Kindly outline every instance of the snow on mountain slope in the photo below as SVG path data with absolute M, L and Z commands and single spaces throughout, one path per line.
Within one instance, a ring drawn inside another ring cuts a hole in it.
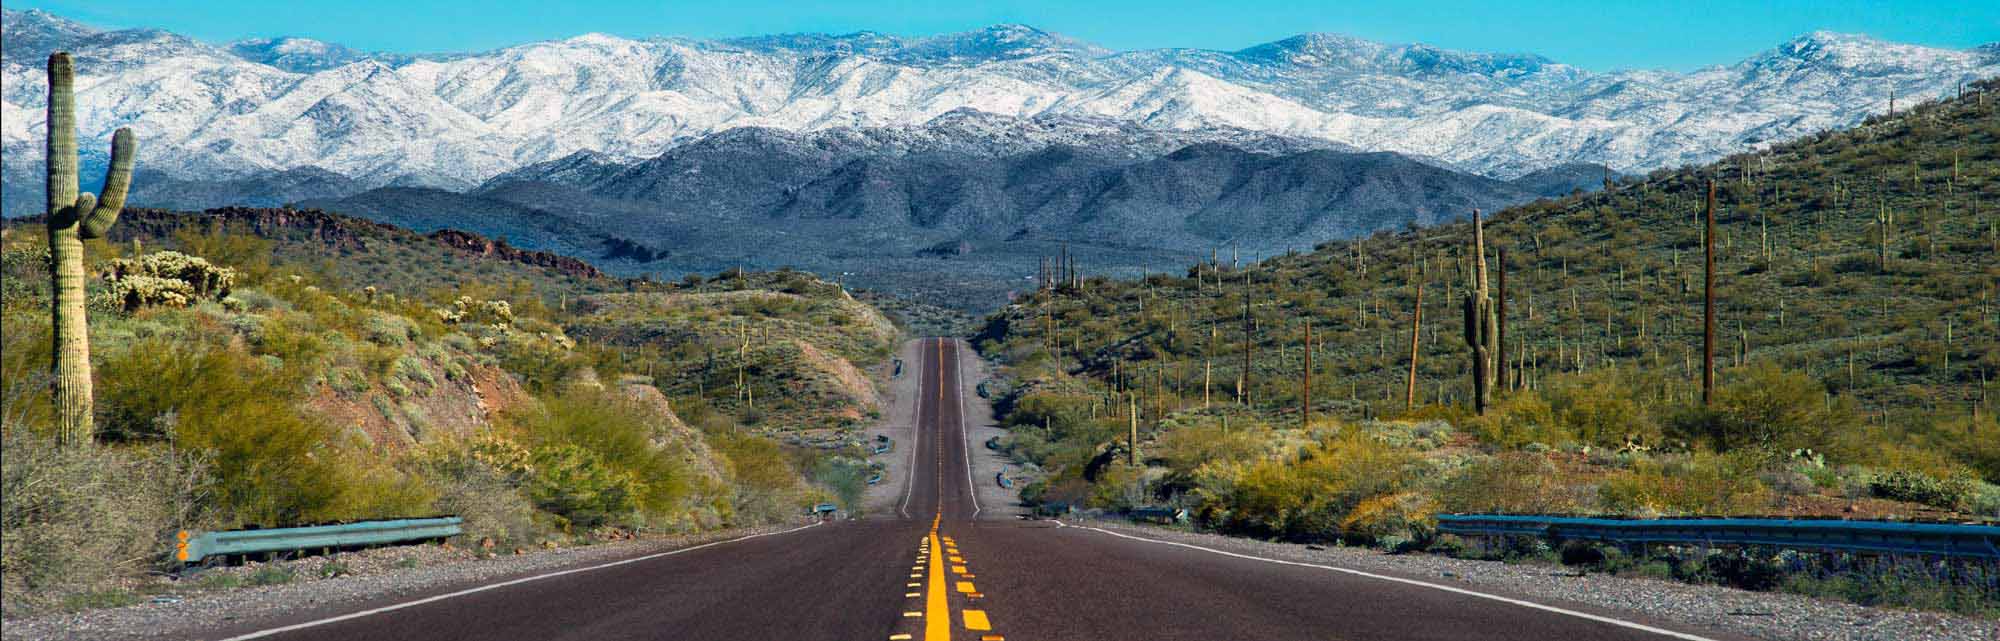
M 715 41 L 672 38 L 633 40 L 596 33 L 472 54 L 418 57 L 361 52 L 304 38 L 245 41 L 219 48 L 159 30 L 100 31 L 44 12 L 5 10 L 0 145 L 9 166 L 40 162 L 43 56 L 60 47 L 79 56 L 79 114 L 85 154 L 101 154 L 111 129 L 130 124 L 141 134 L 147 167 L 185 178 L 239 179 L 311 165 L 370 183 L 465 188 L 512 170 L 586 151 L 620 163 L 643 159 L 716 132 L 744 126 L 811 131 L 913 128 L 967 108 L 1033 122 L 1064 118 L 1120 120 L 1156 130 L 1227 128 L 1404 153 L 1503 179 L 1570 162 L 1592 162 L 1631 172 L 1706 160 L 1750 146 L 1852 123 L 1887 110 L 1891 93 L 1907 103 L 1948 93 L 1962 80 L 2000 75 L 2000 46 L 1951 51 L 1832 33 L 1809 33 L 1744 61 L 1683 74 L 1659 71 L 1592 73 L 1532 55 L 1472 53 L 1311 33 L 1233 52 L 1180 49 L 1115 52 L 1018 24 L 917 39 L 878 34 L 766 36 Z

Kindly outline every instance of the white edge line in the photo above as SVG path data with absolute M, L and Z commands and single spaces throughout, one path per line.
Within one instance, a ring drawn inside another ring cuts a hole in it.
M 1283 565 L 1321 569 L 1375 579 L 1434 589 L 1461 595 L 1490 600 L 1589 620 L 1656 634 L 1686 641 L 1719 641 L 1710 638 L 1544 604 L 1418 580 L 1384 575 L 1348 568 L 1268 558 L 1219 550 L 1190 544 L 1129 535 L 1094 527 L 1068 524 L 1056 519 L 1059 528 L 1070 527 L 1093 531 L 1117 537 L 1150 543 L 1187 548 L 1225 556 Z
M 921 406 L 923 402 L 923 396 L 921 388 L 921 380 L 915 393 L 917 397 L 910 423 L 911 427 L 910 433 L 912 441 L 909 445 L 909 466 L 904 475 L 903 483 L 905 487 L 904 499 L 899 506 L 898 512 L 906 519 L 910 518 L 907 508 L 913 494 L 917 445 L 920 441 Z M 919 356 L 917 364 L 918 370 L 917 378 L 921 378 L 922 340 L 917 340 Z
M 414 600 L 296 624 L 263 630 L 226 638 L 219 641 L 243 641 L 268 637 L 284 633 L 355 619 L 510 586 L 567 575 L 609 568 L 751 539 L 790 533 L 818 526 L 822 523 L 816 519 L 812 524 L 787 530 L 754 534 L 617 561 L 519 578 Z
M 968 493 L 975 508 L 971 519 L 976 520 L 983 509 L 979 504 L 977 497 L 977 484 L 972 471 L 973 464 L 971 458 L 969 444 L 969 433 L 965 427 L 966 406 L 963 395 L 963 376 L 965 368 L 960 342 L 956 339 L 952 339 L 953 352 L 956 371 L 953 379 L 959 384 L 954 386 L 957 397 L 959 415 L 958 423 L 962 439 L 962 451 L 968 482 Z

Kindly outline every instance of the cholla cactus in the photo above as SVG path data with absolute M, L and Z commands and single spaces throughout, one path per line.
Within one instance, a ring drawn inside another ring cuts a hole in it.
M 187 282 L 175 279 L 143 275 L 131 275 L 108 281 L 109 289 L 104 296 L 112 305 L 129 313 L 148 307 L 186 307 L 198 298 L 196 292 Z
M 203 298 L 221 301 L 227 298 L 235 282 L 236 273 L 233 269 L 214 265 L 202 258 L 170 251 L 164 251 L 129 259 L 113 259 L 105 278 L 109 290 L 106 295 L 118 307 L 128 312 L 151 306 L 184 307 Z
M 503 300 L 490 300 L 480 301 L 468 296 L 462 296 L 453 302 L 452 307 L 433 310 L 447 324 L 457 324 L 470 321 L 477 322 L 483 319 L 491 323 L 495 329 L 506 330 L 514 323 L 515 317 L 508 302 Z
M 489 300 L 481 302 L 478 308 L 484 317 L 491 319 L 495 325 L 511 325 L 514 320 L 514 315 L 511 310 L 511 306 L 509 302 L 502 300 Z

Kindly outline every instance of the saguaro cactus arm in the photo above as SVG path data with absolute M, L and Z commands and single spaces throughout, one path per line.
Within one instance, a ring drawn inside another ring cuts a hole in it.
M 82 218 L 79 233 L 83 239 L 102 238 L 122 211 L 131 181 L 137 144 L 135 137 L 129 128 L 120 128 L 113 134 L 110 162 L 108 166 L 102 194 L 96 198 L 93 207 L 85 208 L 80 201 L 76 211 Z

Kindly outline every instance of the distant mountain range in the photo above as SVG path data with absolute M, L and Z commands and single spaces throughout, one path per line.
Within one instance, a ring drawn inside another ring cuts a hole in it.
M 1016 24 L 921 39 L 874 34 L 769 36 L 715 41 L 672 38 L 630 40 L 595 34 L 480 53 L 417 56 L 367 52 L 300 38 L 257 39 L 216 46 L 155 29 L 101 31 L 44 12 L 4 10 L 0 47 L 4 76 L 0 210 L 12 216 L 40 211 L 44 57 L 57 48 L 77 53 L 86 184 L 95 180 L 111 129 L 130 124 L 144 143 L 133 203 L 183 209 L 228 205 L 320 207 L 428 231 L 454 227 L 603 262 L 613 272 L 662 274 L 789 265 L 848 276 L 860 285 L 983 298 L 982 306 L 1066 242 L 1097 271 L 1128 274 L 1180 265 L 1225 243 L 1256 255 L 1451 218 L 1598 186 L 1611 174 L 1680 165 L 1860 120 L 1871 114 L 1952 91 L 1960 80 L 2000 75 L 2000 45 L 1951 51 L 1815 32 L 1736 64 L 1684 74 L 1654 71 L 1591 73 L 1534 56 L 1469 53 L 1312 33 L 1234 52 L 1176 49 L 1117 52 Z
M 1156 131 L 1123 121 L 1012 117 L 959 110 L 921 126 L 796 132 L 745 127 L 714 134 L 640 162 L 620 162 L 588 151 L 510 171 L 462 193 L 433 188 L 383 187 L 347 196 L 305 199 L 300 206 L 344 212 L 424 231 L 456 226 L 503 238 L 517 245 L 594 258 L 613 271 L 662 273 L 793 266 L 824 272 L 853 271 L 865 286 L 886 286 L 873 278 L 898 269 L 929 277 L 945 272 L 982 276 L 990 293 L 1007 287 L 993 278 L 1023 269 L 1068 242 L 1100 272 L 1157 269 L 1227 244 L 1255 254 L 1309 247 L 1316 242 L 1457 219 L 1475 208 L 1491 209 L 1599 185 L 1609 170 L 1581 164 L 1504 181 L 1453 171 L 1395 153 L 1356 151 L 1324 142 L 1230 130 Z M 951 264 L 912 267 L 903 260 L 936 255 L 946 246 Z
M 1569 162 L 1590 162 L 1629 173 L 1704 161 L 1734 150 L 1848 124 L 1887 109 L 1891 92 L 1911 102 L 1951 92 L 1959 81 L 2000 74 L 2000 45 L 1953 51 L 1830 33 L 1807 34 L 1743 61 L 1687 73 L 1644 71 L 1593 73 L 1533 55 L 1460 52 L 1418 44 L 1392 45 L 1327 34 L 1306 34 L 1233 52 L 1190 49 L 1115 51 L 1017 24 L 917 39 L 876 33 L 780 35 L 720 40 L 665 38 L 633 40 L 595 34 L 476 53 L 419 56 L 361 51 L 296 37 L 252 40 L 216 46 L 157 29 L 97 30 L 44 11 L 3 12 L 5 88 L 0 139 L 9 165 L 39 162 L 43 59 L 54 48 L 79 55 L 81 129 L 88 138 L 105 138 L 115 126 L 133 125 L 147 145 L 147 165 L 178 178 L 237 179 L 311 166 L 354 178 L 370 187 L 390 184 L 466 189 L 505 172 L 587 151 L 626 161 L 645 159 L 731 128 L 760 127 L 792 131 L 919 126 L 963 108 L 1009 116 L 1105 118 L 1162 130 L 1236 129 L 1408 155 L 1503 180 Z

